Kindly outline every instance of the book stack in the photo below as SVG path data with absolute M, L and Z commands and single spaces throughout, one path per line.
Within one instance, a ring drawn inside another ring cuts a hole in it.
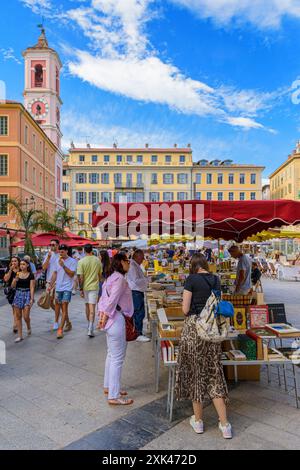
M 288 348 L 278 348 L 278 351 L 284 355 L 287 359 L 294 361 L 300 361 L 300 349 L 294 349 L 290 347 Z
M 291 326 L 291 325 L 286 324 L 282 323 L 275 323 L 273 324 L 266 324 L 266 328 L 273 333 L 278 337 L 285 338 L 283 337 L 288 338 L 288 337 L 293 338 L 300 337 L 300 330 Z
M 242 351 L 238 350 L 230 350 L 227 354 L 229 359 L 232 360 L 239 361 L 243 361 L 247 360 L 246 356 Z
M 178 356 L 178 346 L 175 346 L 173 342 L 168 340 L 161 342 L 161 351 L 162 359 L 165 363 L 168 362 L 172 362 L 176 360 Z

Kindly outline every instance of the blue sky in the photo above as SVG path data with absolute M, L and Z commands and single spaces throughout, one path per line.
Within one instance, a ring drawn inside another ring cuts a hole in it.
M 7 98 L 22 101 L 24 81 L 22 50 L 36 43 L 39 32 L 36 26 L 44 15 L 49 44 L 58 51 L 64 65 L 62 77 L 61 95 L 64 103 L 62 113 L 63 142 L 66 149 L 73 138 L 76 145 L 85 144 L 111 146 L 116 141 L 119 146 L 143 146 L 147 143 L 154 147 L 192 144 L 195 160 L 202 158 L 230 158 L 237 162 L 266 165 L 265 177 L 281 163 L 294 148 L 300 132 L 300 83 L 296 83 L 300 76 L 300 0 L 177 0 L 11 0 L 2 7 L 0 22 L 0 79 L 6 82 Z

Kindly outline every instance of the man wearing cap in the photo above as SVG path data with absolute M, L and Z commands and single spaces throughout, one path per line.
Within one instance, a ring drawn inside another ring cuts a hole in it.
M 49 289 L 51 290 L 56 283 L 55 319 L 55 323 L 59 323 L 60 310 L 61 312 L 61 322 L 57 332 L 57 338 L 60 339 L 64 337 L 63 333 L 72 329 L 72 325 L 69 319 L 68 310 L 68 304 L 70 303 L 72 295 L 73 279 L 76 273 L 77 263 L 73 258 L 68 256 L 69 247 L 63 244 L 59 246 L 59 258 L 56 262 Z
M 80 294 L 85 300 L 86 312 L 86 316 L 88 323 L 88 335 L 90 338 L 94 337 L 94 325 L 96 305 L 98 301 L 99 293 L 99 284 L 101 280 L 102 266 L 100 259 L 94 255 L 91 243 L 84 246 L 85 255 L 79 262 L 77 268 L 77 273 L 80 290 Z

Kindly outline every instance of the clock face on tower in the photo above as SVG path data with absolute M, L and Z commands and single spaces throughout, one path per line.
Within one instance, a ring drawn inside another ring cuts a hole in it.
M 35 99 L 31 100 L 28 104 L 28 110 L 32 115 L 35 119 L 41 120 L 46 118 L 48 114 L 49 110 L 49 106 L 47 100 L 43 98 L 38 98 L 40 99 Z

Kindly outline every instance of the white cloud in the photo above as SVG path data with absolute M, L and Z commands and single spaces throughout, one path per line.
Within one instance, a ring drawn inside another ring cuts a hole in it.
M 12 60 L 19 64 L 23 63 L 16 57 L 16 56 L 13 48 L 11 47 L 7 48 L 1 48 L 0 50 L 0 54 L 2 54 L 4 60 Z
M 228 24 L 233 21 L 240 23 L 243 22 L 249 22 L 260 28 L 278 28 L 282 20 L 286 15 L 300 19 L 300 4 L 298 0 L 169 0 L 169 1 L 187 8 L 196 13 L 199 17 L 207 19 L 213 19 L 216 23 L 223 24 Z
M 237 90 L 222 86 L 215 90 L 207 84 L 184 75 L 175 65 L 161 59 L 153 48 L 147 35 L 147 22 L 153 17 L 155 0 L 89 0 L 74 2 L 74 8 L 63 11 L 51 8 L 50 0 L 41 0 L 47 15 L 70 23 L 80 29 L 89 42 L 87 50 L 69 49 L 69 69 L 71 74 L 103 90 L 128 97 L 135 100 L 166 105 L 178 112 L 213 117 L 220 122 L 248 129 L 264 129 L 263 125 L 253 120 L 260 112 L 265 111 L 270 106 L 271 94 L 248 90 Z M 28 6 L 35 8 L 42 3 L 32 0 L 21 0 Z
M 37 14 L 44 13 L 47 11 L 50 11 L 52 7 L 51 2 L 50 0 L 20 0 L 24 5 L 25 6 L 29 8 L 35 13 Z

